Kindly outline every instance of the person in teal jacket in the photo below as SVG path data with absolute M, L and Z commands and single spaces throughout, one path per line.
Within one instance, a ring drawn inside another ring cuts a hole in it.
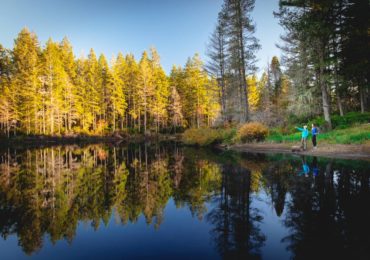
M 307 148 L 307 138 L 309 134 L 309 132 L 307 128 L 307 125 L 303 125 L 305 126 L 302 128 L 297 127 L 295 128 L 302 132 L 301 137 L 301 148 L 302 146 L 303 150 L 306 150 Z

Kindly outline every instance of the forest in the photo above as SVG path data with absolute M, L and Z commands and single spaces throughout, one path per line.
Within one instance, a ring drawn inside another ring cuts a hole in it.
M 280 126 L 293 118 L 310 118 L 323 115 L 327 130 L 332 128 L 331 115 L 336 114 L 343 115 L 350 111 L 368 111 L 370 102 L 370 6 L 368 0 L 279 0 L 280 9 L 274 14 L 285 31 L 279 46 L 284 53 L 280 61 L 275 55 L 265 67 L 261 77 L 257 77 L 256 52 L 261 48 L 255 35 L 256 26 L 251 17 L 255 0 L 224 0 L 214 31 L 210 37 L 207 54 L 207 62 L 203 62 L 197 53 L 182 66 L 174 66 L 168 76 L 160 64 L 160 56 L 154 47 L 143 53 L 138 61 L 132 54 L 119 54 L 108 61 L 102 53 L 98 58 L 92 48 L 87 56 L 76 57 L 71 44 L 66 36 L 60 43 L 50 39 L 43 45 L 39 42 L 36 34 L 25 28 L 20 31 L 11 50 L 0 45 L 0 131 L 2 136 L 33 135 L 67 136 L 72 135 L 110 135 L 114 133 L 175 133 L 184 129 L 217 126 L 232 122 L 239 123 L 257 121 L 269 126 Z
M 1 79 L 0 114 L 2 131 L 9 136 L 18 132 L 26 134 L 47 135 L 89 134 L 104 135 L 110 132 L 129 130 L 136 132 L 158 132 L 163 129 L 204 124 L 211 125 L 215 119 L 218 110 L 217 93 L 217 84 L 204 72 L 199 55 L 190 58 L 184 67 L 174 67 L 169 78 L 160 65 L 160 59 L 157 51 L 152 47 L 149 52 L 143 52 L 140 61 L 136 61 L 132 54 L 124 55 L 120 53 L 109 62 L 103 54 L 97 57 L 92 48 L 87 57 L 75 58 L 72 47 L 66 37 L 59 44 L 50 38 L 42 49 L 36 35 L 25 28 L 19 34 L 12 51 L 1 48 Z
M 363 113 L 369 109 L 370 63 L 370 6 L 368 0 L 279 0 L 279 10 L 273 14 L 284 30 L 285 34 L 281 36 L 281 42 L 277 45 L 283 52 L 282 61 L 275 57 L 266 66 L 260 80 L 253 76 L 256 70 L 255 63 L 255 53 L 260 47 L 257 39 L 253 36 L 257 26 L 250 17 L 256 1 L 250 0 L 225 0 L 223 7 L 218 16 L 218 22 L 210 40 L 209 55 L 210 59 L 209 70 L 218 80 L 221 97 L 221 110 L 224 120 L 257 121 L 273 126 L 285 124 L 290 118 L 310 118 L 320 115 L 324 115 L 326 128 L 332 129 L 331 114 L 338 114 L 342 116 L 349 111 L 359 111 Z

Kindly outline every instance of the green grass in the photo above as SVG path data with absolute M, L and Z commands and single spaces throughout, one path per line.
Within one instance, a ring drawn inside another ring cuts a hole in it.
M 370 124 L 365 124 L 361 125 L 357 125 L 344 129 L 337 129 L 324 133 L 320 133 L 317 138 L 318 142 L 322 141 L 326 143 L 335 144 L 362 144 L 370 140 Z M 292 134 L 284 135 L 275 131 L 271 132 L 267 139 L 267 141 L 280 143 L 285 142 L 299 142 L 301 138 L 301 133 L 299 132 Z
M 308 125 L 310 130 L 312 123 L 315 123 L 320 128 L 320 133 L 317 138 L 319 143 L 322 142 L 332 144 L 361 144 L 369 142 L 370 138 L 370 113 L 349 112 L 342 117 L 338 115 L 331 115 L 332 123 L 334 130 L 330 131 L 326 131 L 326 124 L 323 117 L 318 117 L 309 119 L 295 118 L 283 126 L 269 129 L 269 134 L 265 141 L 279 143 L 287 142 L 288 143 L 300 142 L 301 138 L 301 133 L 295 129 L 295 126 L 299 126 Z M 192 145 L 205 146 L 217 144 L 229 144 L 242 143 L 238 131 L 238 127 L 232 128 L 211 128 L 187 129 L 184 133 L 182 139 L 185 144 Z M 311 136 L 309 138 L 311 141 Z
M 296 134 L 295 126 L 301 127 L 304 125 L 311 127 L 312 123 L 313 124 L 317 125 L 322 132 L 327 131 L 327 124 L 325 121 L 323 116 L 310 118 L 299 118 L 291 116 L 287 122 L 283 126 L 277 127 L 270 129 L 271 135 L 276 135 L 279 140 L 279 134 L 284 135 Z M 335 114 L 331 115 L 332 126 L 334 130 L 342 129 L 346 129 L 359 124 L 363 124 L 370 123 L 370 112 L 361 113 L 359 112 L 349 112 L 342 116 Z M 291 137 L 295 139 L 297 137 Z

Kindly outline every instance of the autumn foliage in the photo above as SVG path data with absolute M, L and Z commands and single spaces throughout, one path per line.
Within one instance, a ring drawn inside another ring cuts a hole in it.
M 174 67 L 168 76 L 160 64 L 160 56 L 153 46 L 149 52 L 144 51 L 139 61 L 131 53 L 124 56 L 121 52 L 109 62 L 103 54 L 98 57 L 92 48 L 86 57 L 75 57 L 71 43 L 65 37 L 60 43 L 49 39 L 43 48 L 35 34 L 24 28 L 17 36 L 13 49 L 5 49 L 0 43 L 0 136 L 35 135 L 61 136 L 82 135 L 111 135 L 118 132 L 122 134 L 127 131 L 138 133 L 168 133 L 184 127 L 208 127 L 213 125 L 219 114 L 219 95 L 216 78 L 207 74 L 200 56 L 196 54 L 188 60 L 184 67 Z
M 251 122 L 243 125 L 239 128 L 238 132 L 238 136 L 243 143 L 255 141 L 262 141 L 267 137 L 268 133 L 268 128 L 264 125 L 260 123 L 256 122 Z

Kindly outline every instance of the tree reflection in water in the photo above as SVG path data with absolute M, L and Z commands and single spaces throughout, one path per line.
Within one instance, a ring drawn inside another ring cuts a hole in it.
M 292 178 L 288 188 L 292 198 L 287 204 L 288 211 L 284 222 L 291 234 L 283 239 L 289 243 L 288 249 L 292 251 L 295 259 L 317 259 L 321 258 L 330 259 L 334 258 L 343 259 L 368 259 L 370 255 L 369 245 L 370 241 L 370 226 L 369 222 L 370 216 L 370 207 L 369 178 L 368 163 L 355 162 L 351 164 L 347 162 L 339 163 L 335 165 L 333 160 L 329 160 L 317 166 L 317 158 L 312 158 L 312 171 L 308 178 Z
M 0 152 L 0 233 L 4 239 L 15 233 L 23 250 L 29 255 L 42 248 L 45 235 L 49 237 L 52 243 L 65 239 L 71 243 L 75 236 L 80 221 L 89 223 L 96 230 L 102 222 L 106 226 L 114 213 L 116 221 L 124 225 L 137 222 L 142 215 L 148 224 L 158 230 L 165 219 L 164 210 L 171 197 L 178 208 L 187 207 L 193 216 L 202 222 L 210 224 L 210 235 L 212 243 L 222 258 L 262 258 L 264 247 L 270 240 L 263 231 L 264 215 L 272 214 L 254 206 L 255 195 L 266 192 L 269 204 L 274 208 L 276 216 L 280 221 L 273 224 L 282 225 L 290 233 L 281 240 L 281 246 L 287 247 L 293 258 L 347 257 L 359 259 L 370 254 L 368 247 L 370 230 L 369 181 L 368 163 L 329 160 L 313 158 L 295 158 L 281 155 L 270 156 L 230 153 L 218 154 L 207 150 L 179 147 L 174 143 L 163 145 L 157 143 L 125 146 L 101 145 L 76 146 L 72 145 L 20 150 L 10 149 Z M 309 171 L 299 174 L 308 167 Z
M 209 214 L 207 219 L 214 227 L 210 233 L 222 258 L 233 259 L 260 259 L 260 253 L 259 249 L 262 247 L 266 237 L 260 232 L 259 224 L 263 219 L 260 211 L 256 208 L 251 208 L 251 193 L 259 191 L 261 174 L 264 167 L 264 161 L 256 161 L 257 158 L 241 159 L 235 164 L 225 163 L 222 167 L 222 175 L 221 194 L 216 198 L 217 204 Z
M 118 147 L 103 145 L 91 145 L 83 147 L 73 146 L 62 146 L 20 151 L 9 150 L 2 153 L 0 159 L 0 228 L 1 236 L 5 239 L 11 234 L 17 234 L 20 245 L 28 255 L 42 247 L 44 233 L 48 235 L 53 243 L 61 239 L 65 239 L 70 242 L 73 240 L 79 221 L 90 222 L 94 229 L 98 229 L 101 222 L 107 224 L 112 214 L 116 214 L 116 219 L 123 224 L 135 223 L 141 215 L 145 217 L 147 224 L 153 224 L 154 228 L 159 228 L 164 218 L 163 211 L 171 195 L 178 207 L 188 206 L 192 213 L 201 219 L 206 211 L 205 203 L 219 187 L 221 175 L 218 165 L 208 160 L 191 158 L 185 159 L 182 150 L 175 145 L 142 144 L 123 147 Z

